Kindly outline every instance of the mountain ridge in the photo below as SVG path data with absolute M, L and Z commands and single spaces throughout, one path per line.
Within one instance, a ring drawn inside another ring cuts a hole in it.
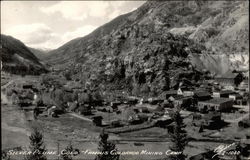
M 38 74 L 43 73 L 47 71 L 45 68 L 36 56 L 29 50 L 27 46 L 24 45 L 21 41 L 10 36 L 5 35 L 1 34 L 1 47 L 0 52 L 1 50 L 1 55 L 2 71 L 5 71 L 10 73 L 19 74 Z
M 248 34 L 247 23 L 238 23 L 238 20 L 246 22 L 240 19 L 234 17 L 242 17 L 246 19 L 243 15 L 248 11 L 248 5 L 244 2 L 210 1 L 148 1 L 136 10 L 127 14 L 120 16 L 97 29 L 85 37 L 75 39 L 69 42 L 57 49 L 52 51 L 47 61 L 55 67 L 69 72 L 74 79 L 80 79 L 83 84 L 90 84 L 90 86 L 104 86 L 111 90 L 115 88 L 130 88 L 130 92 L 135 93 L 140 93 L 148 91 L 157 94 L 169 89 L 175 87 L 182 78 L 186 77 L 195 84 L 197 77 L 201 78 L 208 71 L 213 75 L 221 75 L 236 69 L 240 66 L 240 68 L 245 68 L 249 58 L 242 64 L 235 60 L 238 56 L 233 57 L 229 55 L 235 54 L 240 51 L 244 55 L 247 55 L 249 46 L 247 46 L 248 38 L 244 34 Z M 238 42 L 231 38 L 227 39 L 226 43 L 227 47 L 224 47 L 225 34 L 232 38 L 235 33 L 242 36 L 242 41 Z M 245 48 L 240 46 L 246 46 Z

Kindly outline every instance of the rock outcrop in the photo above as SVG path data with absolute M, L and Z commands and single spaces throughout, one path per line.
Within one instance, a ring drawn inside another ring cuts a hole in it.
M 241 1 L 148 1 L 138 9 L 130 13 L 118 17 L 106 24 L 100 27 L 92 33 L 82 38 L 78 38 L 71 41 L 59 48 L 51 52 L 48 58 L 48 62 L 56 67 L 69 71 L 72 75 L 73 79 L 81 80 L 86 86 L 94 88 L 98 87 L 105 91 L 118 90 L 126 91 L 136 95 L 147 93 L 157 95 L 170 88 L 178 85 L 179 81 L 184 78 L 188 78 L 193 84 L 197 80 L 203 77 L 204 73 L 222 74 L 236 68 L 235 65 L 242 67 L 250 60 L 246 57 L 242 65 L 230 55 L 242 54 L 244 58 L 248 51 L 248 30 L 246 21 L 248 8 L 248 3 Z

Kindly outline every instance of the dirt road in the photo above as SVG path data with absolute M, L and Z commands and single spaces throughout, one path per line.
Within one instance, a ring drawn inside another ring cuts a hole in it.
M 69 115 L 73 116 L 80 119 L 87 121 L 92 122 L 92 120 L 83 116 L 79 115 L 75 113 L 69 113 Z

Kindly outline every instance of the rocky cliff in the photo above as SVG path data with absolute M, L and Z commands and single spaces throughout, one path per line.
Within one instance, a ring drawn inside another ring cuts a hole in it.
M 247 20 L 248 2 L 240 1 L 149 1 L 133 12 L 120 16 L 96 30 L 92 33 L 84 37 L 73 40 L 55 50 L 50 52 L 48 59 L 50 64 L 63 69 L 70 73 L 73 78 L 81 80 L 87 87 L 98 88 L 105 90 L 126 90 L 136 95 L 146 93 L 157 95 L 164 91 L 175 87 L 181 79 L 186 78 L 193 84 L 199 79 L 203 77 L 205 73 L 222 74 L 228 71 L 236 68 L 236 66 L 248 69 L 245 65 L 249 62 L 248 57 L 248 35 L 249 33 Z M 240 57 L 244 57 L 244 62 L 233 57 Z

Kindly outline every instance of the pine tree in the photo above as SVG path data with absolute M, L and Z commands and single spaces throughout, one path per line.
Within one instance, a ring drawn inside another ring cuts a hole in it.
M 109 135 L 103 130 L 100 135 L 100 140 L 98 150 L 103 154 L 97 155 L 98 156 L 94 159 L 97 160 L 119 160 L 119 156 L 118 154 L 114 154 L 116 151 L 117 150 L 115 144 L 113 143 L 108 141 L 108 139 Z M 112 155 L 111 153 L 112 150 Z
M 172 145 L 171 147 L 170 145 L 170 150 L 176 152 L 181 152 L 181 154 L 173 155 L 172 154 L 169 158 L 172 160 L 185 160 L 186 156 L 183 153 L 184 150 L 186 145 L 187 145 L 188 141 L 187 137 L 187 133 L 184 128 L 185 128 L 185 124 L 183 123 L 183 119 L 180 114 L 179 110 L 176 110 L 171 116 L 172 119 L 174 123 L 173 129 L 173 133 L 170 134 Z
M 29 147 L 31 152 L 33 153 L 31 154 L 25 158 L 27 159 L 25 160 L 47 160 L 46 156 L 44 154 L 45 150 L 46 151 L 43 140 L 43 136 L 41 132 L 40 133 L 36 127 L 33 132 L 29 137 L 30 141 L 30 147 Z
M 73 148 L 72 144 L 70 144 L 65 148 L 64 152 L 65 153 L 61 155 L 62 159 L 65 160 L 73 160 L 73 156 L 75 156 L 79 154 L 80 154 L 80 153 L 79 149 Z
M 169 65 L 171 64 L 171 60 L 170 62 L 167 56 L 165 56 L 164 59 L 164 63 L 162 71 L 163 72 L 163 76 L 164 84 L 162 90 L 164 91 L 169 90 L 170 86 L 170 80 L 168 70 L 169 72 Z

